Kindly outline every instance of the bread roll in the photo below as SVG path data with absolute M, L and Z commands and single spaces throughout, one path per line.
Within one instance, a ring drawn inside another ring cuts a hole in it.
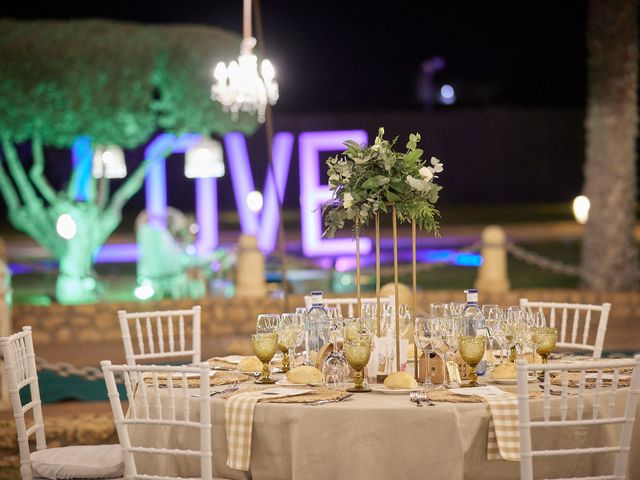
M 496 366 L 493 371 L 492 374 L 495 379 L 516 379 L 516 368 L 514 363 L 507 363 L 505 364 L 501 364 Z
M 263 367 L 262 363 L 256 356 L 247 357 L 242 359 L 238 364 L 237 369 L 241 372 L 249 373 L 256 372 L 261 372 Z
M 287 380 L 292 383 L 299 384 L 305 384 L 322 383 L 322 375 L 321 371 L 314 367 L 310 366 L 298 366 L 286 373 Z
M 384 381 L 384 385 L 388 388 L 394 389 L 395 388 L 411 389 L 418 388 L 418 384 L 414 377 L 406 372 L 398 371 L 399 372 L 394 372 L 387 376 Z

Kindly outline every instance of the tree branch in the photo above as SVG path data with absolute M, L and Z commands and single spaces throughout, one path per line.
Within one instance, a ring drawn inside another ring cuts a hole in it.
M 20 200 L 12 184 L 3 167 L 0 161 L 0 190 L 10 212 L 17 209 L 21 207 Z
M 55 191 L 49 184 L 44 176 L 44 160 L 42 142 L 39 134 L 35 134 L 32 140 L 32 144 L 33 164 L 30 170 L 29 175 L 33 183 L 41 194 L 50 204 L 55 204 L 57 196 Z
M 3 134 L 1 140 L 3 149 L 9 170 L 19 191 L 25 206 L 29 208 L 36 205 L 42 208 L 42 201 L 37 195 L 31 183 L 28 178 L 24 168 L 19 159 L 15 150 L 13 143 L 7 134 Z

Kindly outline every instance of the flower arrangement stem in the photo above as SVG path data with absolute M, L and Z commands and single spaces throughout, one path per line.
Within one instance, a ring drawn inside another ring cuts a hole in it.
M 356 217 L 355 228 L 356 252 L 356 293 L 357 303 L 356 308 L 356 317 L 361 317 L 361 279 L 360 272 L 361 274 L 360 255 L 360 228 L 359 219 Z
M 412 227 L 412 318 L 415 322 L 416 316 L 417 281 L 416 266 L 416 238 L 417 236 L 415 219 L 412 219 L 411 225 Z M 418 352 L 416 343 L 413 341 L 414 349 L 414 377 L 418 380 Z M 429 356 L 427 356 L 427 365 L 429 365 Z M 427 375 L 430 375 L 430 371 L 427 367 Z
M 397 224 L 397 215 L 396 206 L 393 204 L 392 211 L 393 248 L 394 262 L 394 291 L 395 299 L 394 297 L 395 307 L 395 330 L 396 350 L 395 354 L 396 358 L 396 371 L 400 371 L 400 329 L 399 312 L 398 265 L 398 247 Z
M 377 337 L 381 337 L 381 304 L 380 281 L 380 230 L 379 213 L 376 213 L 375 218 L 375 237 L 376 249 L 375 253 L 376 257 L 376 307 L 377 333 Z

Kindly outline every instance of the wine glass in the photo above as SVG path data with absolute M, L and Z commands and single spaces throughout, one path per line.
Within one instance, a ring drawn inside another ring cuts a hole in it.
M 367 364 L 369 360 L 371 352 L 371 346 L 372 336 L 367 334 L 359 334 L 352 338 L 345 338 L 344 343 L 344 349 L 345 357 L 349 365 L 355 370 L 354 381 L 355 386 L 346 390 L 349 392 L 368 392 L 372 390 L 364 385 L 364 368 Z
M 479 336 L 461 336 L 459 340 L 459 349 L 461 357 L 470 368 L 469 377 L 469 383 L 462 386 L 467 387 L 476 387 L 479 385 L 477 381 L 477 376 L 475 368 L 477 364 L 481 361 L 484 355 L 486 340 L 486 336 L 483 335 Z
M 449 311 L 451 316 L 461 316 L 465 306 L 466 306 L 466 302 L 458 301 L 454 301 L 449 303 Z
M 433 383 L 431 379 L 430 356 L 433 351 L 438 340 L 438 331 L 435 324 L 435 318 L 422 316 L 417 316 L 414 323 L 414 340 L 417 346 L 423 353 L 426 359 L 426 373 L 423 385 L 424 388 L 429 389 L 433 388 Z
M 430 311 L 433 316 L 438 318 L 447 317 L 450 315 L 449 303 L 430 303 Z
M 482 311 L 485 318 L 485 324 L 487 331 L 488 335 L 490 355 L 488 355 L 488 364 L 487 366 L 491 372 L 495 365 L 495 361 L 493 349 L 494 339 L 495 341 L 494 329 L 500 310 L 498 305 L 491 304 L 487 304 L 482 306 Z
M 258 314 L 256 322 L 256 333 L 269 333 L 276 332 L 280 319 L 280 314 Z M 282 371 L 285 372 L 289 371 L 289 363 L 288 350 L 280 341 L 278 344 L 278 349 L 283 353 L 282 364 Z
M 445 365 L 445 377 L 444 386 L 448 388 L 456 386 L 455 382 L 448 373 L 448 366 L 451 362 L 451 360 L 458 348 L 458 340 L 462 332 L 462 321 L 461 317 L 454 317 L 450 316 L 442 319 L 440 323 L 441 337 L 441 345 L 438 346 L 442 352 Z
M 323 362 L 322 369 L 323 382 L 325 386 L 331 389 L 340 389 L 348 381 L 349 373 L 349 366 L 343 352 L 339 349 L 338 336 L 340 325 L 338 322 L 331 322 L 329 329 L 330 341 L 332 345 L 332 350 Z
M 278 335 L 274 332 L 269 333 L 257 333 L 252 335 L 252 343 L 255 354 L 263 364 L 263 368 L 261 378 L 257 379 L 254 383 L 263 384 L 272 384 L 276 382 L 270 377 L 270 372 L 269 363 L 275 354 L 278 343 Z
M 549 327 L 534 327 L 532 337 L 532 341 L 536 347 L 536 351 L 541 357 L 543 365 L 544 364 L 548 363 L 548 355 L 552 352 L 556 345 L 558 329 L 557 328 Z
M 287 360 L 286 367 L 288 368 L 285 370 L 285 361 L 283 357 L 283 371 L 289 371 L 290 365 L 295 357 L 295 348 L 299 346 L 302 342 L 304 334 L 304 319 L 299 313 L 284 313 L 280 318 L 277 331 L 279 340 L 279 346 L 280 348 L 284 347 Z

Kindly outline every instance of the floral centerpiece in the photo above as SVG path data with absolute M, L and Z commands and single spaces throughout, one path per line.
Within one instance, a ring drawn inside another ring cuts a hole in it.
M 353 141 L 345 141 L 347 149 L 341 154 L 327 159 L 329 182 L 329 187 L 333 194 L 332 199 L 323 206 L 323 215 L 326 228 L 324 232 L 325 236 L 331 237 L 349 221 L 363 229 L 378 212 L 387 213 L 389 207 L 395 207 L 400 222 L 413 221 L 419 229 L 437 233 L 439 212 L 435 207 L 441 188 L 436 182 L 439 173 L 443 172 L 443 165 L 436 157 L 432 157 L 429 162 L 422 158 L 424 151 L 417 146 L 421 138 L 420 133 L 410 134 L 405 151 L 394 150 L 399 137 L 389 141 L 384 139 L 384 129 L 380 128 L 373 145 L 369 146 L 360 145 Z
M 422 158 L 425 152 L 417 146 L 422 137 L 418 133 L 410 134 L 404 151 L 396 150 L 397 137 L 390 141 L 384 139 L 384 129 L 380 128 L 372 146 L 360 145 L 353 141 L 345 141 L 347 149 L 341 154 L 327 159 L 329 186 L 333 198 L 322 207 L 326 229 L 323 235 L 331 237 L 348 222 L 352 222 L 356 239 L 356 275 L 357 311 L 360 316 L 360 262 L 359 237 L 361 230 L 369 225 L 371 219 L 375 218 L 376 254 L 377 339 L 379 348 L 396 359 L 396 370 L 402 370 L 399 310 L 398 277 L 398 253 L 397 222 L 411 222 L 413 290 L 412 311 L 415 319 L 415 302 L 417 286 L 416 275 L 416 229 L 425 230 L 438 234 L 439 224 L 439 212 L 435 206 L 442 188 L 436 182 L 439 173 L 443 172 L 443 164 L 434 156 L 428 162 Z M 385 339 L 381 338 L 380 301 L 380 250 L 379 217 L 390 211 L 392 220 L 394 249 L 395 335 L 395 346 L 390 348 Z M 418 374 L 416 361 L 414 365 L 416 379 Z M 417 358 L 417 351 L 414 345 L 414 357 Z

